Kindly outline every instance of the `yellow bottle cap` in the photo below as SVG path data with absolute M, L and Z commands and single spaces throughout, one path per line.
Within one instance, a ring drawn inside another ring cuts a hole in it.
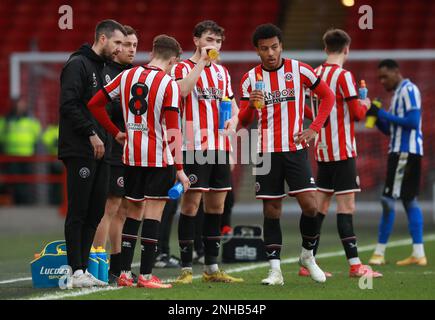
M 102 246 L 98 246 L 96 250 L 96 252 L 107 252 L 105 250 Z
M 227 97 L 225 97 L 221 99 L 223 100 L 221 101 L 231 101 L 231 99 Z

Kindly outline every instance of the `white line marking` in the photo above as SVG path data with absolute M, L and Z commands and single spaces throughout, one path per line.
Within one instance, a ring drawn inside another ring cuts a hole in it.
M 52 300 L 83 296 L 94 293 L 98 292 L 123 289 L 123 287 L 107 287 L 105 288 L 90 288 L 82 289 L 72 292 L 67 293 L 61 292 L 50 294 L 43 295 L 43 296 L 28 298 L 28 300 Z M 234 273 L 262 268 L 269 267 L 268 261 L 263 263 L 256 263 L 246 266 L 229 269 L 226 270 L 227 273 Z M 402 240 L 392 241 L 388 244 L 387 248 L 398 247 L 412 244 L 411 239 L 404 239 Z M 319 254 L 316 255 L 316 258 L 327 258 L 331 257 L 344 256 L 345 254 L 343 250 Z M 375 249 L 376 245 L 375 244 L 369 245 L 358 247 L 358 252 L 365 252 L 370 251 Z M 299 257 L 291 257 L 293 258 L 288 258 L 281 261 L 281 264 L 289 264 L 298 262 Z M 424 237 L 424 241 L 427 242 L 435 241 L 435 234 L 431 234 Z M 165 279 L 164 282 L 170 282 L 175 279 Z M 202 275 L 196 275 L 192 278 L 200 278 Z
M 18 282 L 25 281 L 30 281 L 33 279 L 30 277 L 26 277 L 24 278 L 20 278 L 12 279 L 8 280 L 0 281 L 0 284 L 5 284 Z

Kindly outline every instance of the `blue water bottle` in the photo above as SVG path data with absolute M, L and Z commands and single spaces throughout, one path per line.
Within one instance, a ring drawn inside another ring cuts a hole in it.
M 183 194 L 184 190 L 183 184 L 181 182 L 177 182 L 168 192 L 168 196 L 169 196 L 171 200 L 175 200 L 177 199 Z
M 105 249 L 101 246 L 97 247 L 96 252 L 98 263 L 98 279 L 102 281 L 107 283 L 108 281 L 108 274 L 109 264 L 107 254 Z
M 225 128 L 225 122 L 231 118 L 231 112 L 232 106 L 231 99 L 227 98 L 229 97 L 225 97 L 220 101 L 219 108 L 219 129 L 222 130 Z
M 255 90 L 263 91 L 264 93 L 265 88 L 265 84 L 261 75 L 259 74 L 256 75 Z M 256 109 L 260 109 L 260 108 L 264 107 L 264 101 L 262 100 L 257 100 L 259 101 L 254 101 L 254 105 Z
M 358 91 L 359 95 L 359 99 L 361 99 L 362 100 L 367 98 L 368 90 L 366 86 L 366 84 L 365 80 L 361 80 L 360 82 L 360 86 Z
M 92 246 L 89 257 L 88 268 L 88 272 L 92 274 L 94 277 L 98 279 L 99 275 L 99 265 L 96 249 Z

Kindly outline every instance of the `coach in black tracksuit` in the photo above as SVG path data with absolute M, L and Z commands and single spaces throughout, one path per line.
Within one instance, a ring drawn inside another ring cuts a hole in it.
M 68 263 L 74 273 L 79 270 L 86 272 L 90 250 L 96 229 L 103 215 L 108 190 L 109 166 L 105 158 L 105 152 L 110 153 L 110 139 L 105 131 L 92 116 L 86 106 L 91 97 L 104 85 L 102 78 L 103 69 L 107 61 L 120 51 L 122 42 L 126 33 L 121 24 L 111 20 L 106 20 L 99 23 L 96 28 L 95 41 L 92 47 L 88 45 L 84 45 L 76 52 L 72 54 L 62 70 L 61 77 L 60 110 L 59 139 L 59 159 L 63 160 L 67 171 L 68 209 L 65 225 L 65 235 Z

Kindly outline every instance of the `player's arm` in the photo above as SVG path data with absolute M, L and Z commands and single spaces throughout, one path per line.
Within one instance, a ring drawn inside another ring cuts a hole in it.
M 341 93 L 348 106 L 350 115 L 352 121 L 358 121 L 364 118 L 368 109 L 370 106 L 370 99 L 367 98 L 362 100 L 358 98 L 358 93 L 355 79 L 353 75 L 350 71 L 346 71 L 341 73 L 338 80 L 338 86 Z
M 73 130 L 79 135 L 86 136 L 90 136 L 95 129 L 94 125 L 90 120 L 86 118 L 81 109 L 82 99 L 85 92 L 85 85 L 87 81 L 86 76 L 86 72 L 83 64 L 79 59 L 74 59 L 66 65 L 61 74 L 60 112 L 60 115 L 64 118 L 69 119 L 72 125 Z
M 421 116 L 421 112 L 420 99 L 416 100 L 416 94 L 412 86 L 408 86 L 402 89 L 401 99 L 403 99 L 405 104 L 405 113 L 403 117 L 396 116 L 389 112 L 388 112 L 381 108 L 374 105 L 372 105 L 367 114 L 370 115 L 377 116 L 378 120 L 382 120 L 386 121 L 391 124 L 393 124 L 409 129 L 418 129 L 420 121 Z
M 170 81 L 166 89 L 165 96 L 163 103 L 163 115 L 165 122 L 168 141 L 168 146 L 173 157 L 177 171 L 176 174 L 177 178 L 183 185 L 185 192 L 190 186 L 190 182 L 183 169 L 182 144 L 182 137 L 181 130 L 179 126 L 179 107 L 181 103 L 181 99 L 178 85 L 174 81 Z
M 240 86 L 241 97 L 240 104 L 240 109 L 238 115 L 238 119 L 241 126 L 246 127 L 253 122 L 255 118 L 256 110 L 254 102 L 260 100 L 264 99 L 263 93 L 258 90 L 252 90 L 251 84 L 249 79 L 249 75 L 247 72 L 242 78 Z
M 196 64 L 194 68 L 186 75 L 186 74 L 183 75 L 182 65 L 175 65 L 173 72 L 172 77 L 178 84 L 180 88 L 180 93 L 183 98 L 187 96 L 191 93 L 195 86 L 199 78 L 201 73 L 204 69 L 206 65 L 210 62 L 210 58 L 207 53 L 207 49 L 212 49 L 215 47 L 209 46 L 201 49 L 201 55 L 199 60 Z
M 383 133 L 388 136 L 390 135 L 390 125 L 388 121 L 383 119 L 380 119 L 378 118 L 375 124 L 376 124 L 377 128 Z
M 335 96 L 327 84 L 319 78 L 318 83 L 316 83 L 310 88 L 317 96 L 320 101 L 318 109 L 318 114 L 314 120 L 309 127 L 309 128 L 317 133 L 320 131 L 329 116 L 335 101 Z

